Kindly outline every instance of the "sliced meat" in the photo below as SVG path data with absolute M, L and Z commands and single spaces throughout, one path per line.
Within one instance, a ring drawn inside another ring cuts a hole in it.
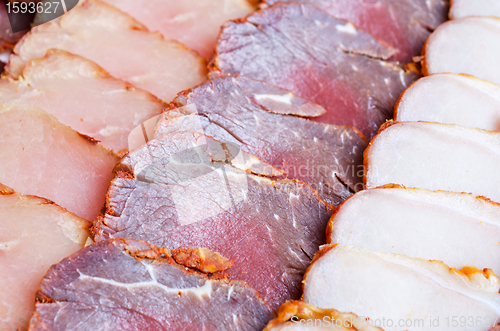
M 456 124 L 488 130 L 500 130 L 500 86 L 472 76 L 443 73 L 431 75 L 420 79 L 408 88 L 402 95 L 395 109 L 395 121 L 422 121 L 437 122 L 449 124 Z
M 318 197 L 317 193 L 307 184 L 296 180 L 272 180 L 250 174 L 237 168 L 236 161 L 244 152 L 234 156 L 238 151 L 238 145 L 218 142 L 197 132 L 185 131 L 165 135 L 128 154 L 117 167 L 117 177 L 113 180 L 107 196 L 106 215 L 95 224 L 96 241 L 106 238 L 128 237 L 145 240 L 155 245 L 169 248 L 184 247 L 206 247 L 220 253 L 235 263 L 230 272 L 234 278 L 244 280 L 257 290 L 270 305 L 275 308 L 288 299 L 300 297 L 302 276 L 310 262 L 310 258 L 325 241 L 325 228 L 331 213 L 331 207 Z
M 264 303 L 255 290 L 242 281 L 229 281 L 195 271 L 178 264 L 171 258 L 168 250 L 158 248 L 137 240 L 126 239 L 100 242 L 84 249 L 51 268 L 41 283 L 36 311 L 32 318 L 30 330 L 64 330 L 68 331 L 85 330 L 173 330 L 261 330 L 274 315 L 272 309 Z
M 500 51 L 500 18 L 490 17 L 470 17 L 446 22 L 433 32 L 426 43 L 424 51 L 425 55 L 423 66 L 426 74 L 443 73 L 469 74 L 495 83 L 500 85 L 500 68 L 496 65 Z
M 14 53 L 6 70 L 13 77 L 18 77 L 22 72 L 23 66 L 30 60 L 43 57 L 48 49 L 57 48 L 85 57 L 93 61 L 103 68 L 116 78 L 120 78 L 137 87 L 145 90 L 165 101 L 173 99 L 178 91 L 195 85 L 206 79 L 205 61 L 194 52 L 177 42 L 166 38 L 159 34 L 150 32 L 142 25 L 129 16 L 109 5 L 97 0 L 85 0 L 75 8 L 66 14 L 55 20 L 33 28 L 14 49 Z
M 374 252 L 379 251 L 399 254 L 431 260 L 441 260 L 451 267 L 460 268 L 465 265 L 472 265 L 482 268 L 491 268 L 496 274 L 500 274 L 500 248 L 498 240 L 500 236 L 500 205 L 487 199 L 475 197 L 469 194 L 440 191 L 430 191 L 422 189 L 410 189 L 402 187 L 386 187 L 361 191 L 345 201 L 330 220 L 327 232 L 327 242 L 362 247 Z
M 181 1 L 169 0 L 103 0 L 134 17 L 151 31 L 158 31 L 164 35 L 174 39 L 180 42 L 201 54 L 204 58 L 208 58 L 212 56 L 217 37 L 220 31 L 220 27 L 225 21 L 245 16 L 254 10 L 254 6 L 247 0 L 185 0 Z
M 262 82 L 240 76 L 219 78 L 205 83 L 193 89 L 181 92 L 174 101 L 175 105 L 182 108 L 176 111 L 167 112 L 157 125 L 156 136 L 181 130 L 189 130 L 198 131 L 222 141 L 238 144 L 241 149 L 284 171 L 287 178 L 305 181 L 318 191 L 321 197 L 336 206 L 353 192 L 362 189 L 362 154 L 366 146 L 363 137 L 352 127 L 326 125 L 310 121 L 300 116 L 317 116 L 326 112 L 323 108 L 294 95 L 288 91 L 277 88 Z
M 500 203 L 500 195 L 498 188 L 500 177 L 497 166 L 500 161 L 500 133 L 468 128 L 462 126 L 420 122 L 404 122 L 391 125 L 380 133 L 370 144 L 365 153 L 366 172 L 365 185 L 368 189 L 388 184 L 399 184 L 409 187 L 418 187 L 433 190 L 441 190 L 472 193 L 477 196 L 484 196 Z
M 412 57 L 420 55 L 423 46 L 430 33 L 429 31 L 436 28 L 447 19 L 448 9 L 447 0 L 433 0 L 429 1 L 421 0 L 292 0 L 284 0 L 287 2 L 309 3 L 314 5 L 336 18 L 352 22 L 357 26 L 375 36 L 393 45 L 396 51 L 393 58 L 404 63 L 413 62 Z M 269 4 L 273 4 L 283 0 L 265 0 Z
M 308 270 L 304 282 L 304 301 L 321 308 L 333 308 L 343 311 L 349 311 L 360 316 L 369 318 L 372 325 L 379 326 L 387 331 L 396 330 L 428 330 L 432 329 L 447 330 L 487 330 L 494 325 L 500 313 L 500 281 L 489 268 L 483 271 L 473 267 L 465 267 L 459 271 L 451 268 L 439 261 L 431 261 L 392 254 L 371 252 L 361 248 L 331 245 L 324 247 Z M 482 321 L 473 325 L 457 321 L 462 316 L 466 316 L 467 320 Z M 453 322 L 452 316 L 456 316 Z
M 456 19 L 471 16 L 495 16 L 500 17 L 500 3 L 495 0 L 478 0 L 474 1 L 462 0 L 453 0 L 450 10 L 449 15 L 451 19 Z
M 30 318 L 35 308 L 35 294 L 43 277 L 51 265 L 83 248 L 89 234 L 89 222 L 80 218 L 47 200 L 32 196 L 25 196 L 17 194 L 12 190 L 0 184 L 0 272 L 2 280 L 0 284 L 0 323 L 2 330 L 27 330 Z
M 12 106 L 0 105 L 0 181 L 22 194 L 35 195 L 49 199 L 79 216 L 92 221 L 99 213 L 105 201 L 106 191 L 110 181 L 113 177 L 112 171 L 117 162 L 118 158 L 108 150 L 60 123 L 51 115 L 36 108 L 21 106 Z
M 366 320 L 351 313 L 342 313 L 332 309 L 324 309 L 318 308 L 302 301 L 291 300 L 282 305 L 279 310 L 277 318 L 269 322 L 269 323 L 263 331 L 291 331 L 295 330 L 302 331 L 321 331 L 325 330 L 338 331 L 348 330 L 361 331 L 382 331 L 381 329 L 373 326 Z
M 150 94 L 111 76 L 93 62 L 60 50 L 49 50 L 46 56 L 40 59 L 29 61 L 24 68 L 22 76 L 17 81 L 6 77 L 0 80 L 0 103 L 35 106 L 45 110 L 59 119 L 62 123 L 71 127 L 77 131 L 99 141 L 106 147 L 116 152 L 127 150 L 128 136 L 131 130 L 144 121 L 160 113 L 166 105 Z
M 415 79 L 416 75 L 405 71 L 398 64 L 381 61 L 393 55 L 394 50 L 384 43 L 348 22 L 336 19 L 312 6 L 295 4 L 280 4 L 259 11 L 243 19 L 226 23 L 223 27 L 216 49 L 217 54 L 213 61 L 211 70 L 218 74 L 240 74 L 267 82 L 291 91 L 298 95 L 309 99 L 324 107 L 328 112 L 313 121 L 341 125 L 353 125 L 369 138 L 375 134 L 379 126 L 392 116 L 394 106 L 400 93 Z

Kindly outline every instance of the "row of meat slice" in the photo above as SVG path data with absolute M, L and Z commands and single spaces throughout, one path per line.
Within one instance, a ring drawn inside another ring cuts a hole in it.
M 30 318 L 34 311 L 35 295 L 41 280 L 51 265 L 57 263 L 65 257 L 81 249 L 86 242 L 89 235 L 90 223 L 47 200 L 32 196 L 26 196 L 15 193 L 12 189 L 0 184 L 0 273 L 1 277 L 0 290 L 0 330 L 26 330 Z

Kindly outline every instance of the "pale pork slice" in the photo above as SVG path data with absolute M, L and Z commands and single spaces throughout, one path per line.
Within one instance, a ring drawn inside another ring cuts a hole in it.
M 113 176 L 112 171 L 118 160 L 116 156 L 108 150 L 60 123 L 51 115 L 39 109 L 25 106 L 12 106 L 0 105 L 0 182 L 12 188 L 22 194 L 35 195 L 49 199 L 79 216 L 92 221 L 99 213 L 105 201 L 106 190 Z
M 112 182 L 107 197 L 107 206 L 104 217 L 98 219 L 94 226 L 97 241 L 109 238 L 129 238 L 141 239 L 155 245 L 169 248 L 186 247 L 207 247 L 234 261 L 234 265 L 229 272 L 233 278 L 243 280 L 256 289 L 275 310 L 286 300 L 300 298 L 302 277 L 313 255 L 325 241 L 325 229 L 333 207 L 324 202 L 310 186 L 298 180 L 273 180 L 250 173 L 273 176 L 272 167 L 263 167 L 265 163 L 255 157 L 251 158 L 234 143 L 223 143 L 197 132 L 182 131 L 165 135 L 150 141 L 144 146 L 135 150 L 124 157 L 116 169 L 117 176 Z
M 84 58 L 59 50 L 51 49 L 45 57 L 28 62 L 18 80 L 7 77 L 0 79 L 0 103 L 34 106 L 38 107 L 53 115 L 62 123 L 69 126 L 80 133 L 87 135 L 100 142 L 104 146 L 118 153 L 128 148 L 128 136 L 131 130 L 146 120 L 160 113 L 166 105 L 147 92 L 140 90 L 121 80 L 114 78 L 94 63 Z
M 500 2 L 496 0 L 477 0 L 473 1 L 467 0 L 452 0 L 449 15 L 451 19 L 456 19 L 471 16 L 493 16 L 500 17 Z
M 351 246 L 330 245 L 325 247 L 317 254 L 304 279 L 304 301 L 320 308 L 332 308 L 342 311 L 347 311 L 368 318 L 370 324 L 380 327 L 386 331 L 399 330 L 489 330 L 496 322 L 500 313 L 500 281 L 489 268 L 483 271 L 473 267 L 465 267 L 460 270 L 451 268 L 439 261 L 431 261 L 394 254 L 375 252 Z M 458 318 L 465 316 L 465 321 Z
M 352 23 L 334 18 L 313 6 L 289 3 L 277 5 L 258 11 L 244 19 L 228 22 L 224 25 L 216 47 L 216 55 L 211 64 L 212 75 L 227 74 L 239 74 L 273 84 L 310 100 L 324 107 L 328 112 L 311 120 L 338 125 L 353 125 L 369 139 L 375 135 L 380 125 L 392 117 L 394 104 L 401 93 L 417 78 L 416 74 L 406 71 L 399 64 L 383 61 L 394 54 L 394 49 L 390 45 L 355 27 Z
M 158 33 L 149 32 L 145 27 L 128 15 L 109 5 L 97 0 L 85 0 L 68 13 L 55 20 L 33 28 L 14 48 L 14 53 L 6 70 L 12 77 L 17 77 L 22 74 L 23 66 L 30 60 L 43 57 L 48 49 L 57 48 L 88 58 L 96 63 L 113 76 L 124 80 L 133 85 L 149 92 L 167 102 L 174 98 L 178 91 L 195 85 L 206 79 L 205 61 L 198 55 L 181 44 L 165 37 Z
M 181 130 L 199 131 L 220 141 L 236 143 L 243 150 L 282 170 L 285 178 L 302 180 L 312 186 L 324 200 L 336 206 L 353 192 L 362 189 L 362 154 L 367 145 L 358 131 L 351 127 L 330 125 L 307 120 L 304 116 L 314 117 L 325 113 L 324 108 L 294 95 L 290 92 L 265 83 L 241 76 L 235 77 L 230 76 L 211 80 L 195 88 L 181 92 L 174 101 L 175 106 L 182 107 L 175 111 L 166 112 L 156 126 L 156 136 Z
M 362 29 L 381 39 L 386 41 L 395 47 L 396 52 L 392 58 L 405 63 L 412 62 L 414 57 L 420 55 L 423 46 L 430 33 L 429 30 L 433 30 L 446 20 L 448 11 L 448 3 L 444 0 L 284 0 L 287 2 L 309 3 L 314 5 L 328 13 L 334 17 L 351 22 Z M 273 4 L 283 0 L 265 0 L 269 4 Z
M 242 281 L 229 281 L 221 274 L 205 274 L 178 263 L 172 258 L 174 252 L 153 246 L 141 241 L 129 239 L 117 239 L 98 243 L 85 248 L 52 267 L 41 283 L 36 311 L 31 320 L 30 331 L 97 331 L 118 330 L 137 331 L 141 330 L 158 331 L 218 330 L 253 331 L 260 331 L 274 315 L 272 309 L 263 301 L 255 290 Z
M 269 322 L 269 323 L 263 331 L 291 331 L 295 330 L 300 331 L 344 331 L 348 330 L 355 331 L 383 331 L 379 328 L 373 326 L 365 319 L 357 316 L 351 313 L 343 313 L 333 309 L 321 309 L 302 301 L 292 300 L 283 304 L 279 309 L 277 318 Z
M 424 72 L 428 74 L 445 73 L 469 74 L 495 83 L 500 85 L 500 68 L 497 64 L 500 51 L 500 18 L 490 17 L 468 17 L 466 18 L 452 20 L 443 24 L 433 32 L 426 43 L 424 51 L 425 55 L 423 66 Z
M 35 308 L 35 294 L 43 277 L 51 265 L 74 253 L 83 247 L 88 237 L 90 223 L 47 200 L 32 196 L 23 196 L 0 184 L 0 273 L 1 277 L 0 288 L 0 330 L 27 330 L 30 318 Z
M 180 1 L 174 0 L 102 0 L 110 4 L 134 17 L 151 31 L 158 31 L 164 35 L 176 40 L 196 51 L 205 58 L 210 58 L 214 51 L 214 46 L 222 24 L 228 20 L 246 16 L 254 10 L 254 6 L 247 0 L 184 0 Z
M 498 189 L 500 178 L 498 167 L 500 160 L 500 133 L 476 129 L 455 125 L 421 122 L 400 122 L 389 126 L 379 133 L 365 152 L 365 188 L 373 188 L 388 184 L 399 184 L 409 187 L 416 187 L 434 190 L 440 190 L 471 193 L 477 196 L 484 196 L 500 203 L 500 193 Z
M 428 76 L 420 79 L 413 84 L 404 92 L 395 108 L 394 120 L 399 121 L 421 121 L 436 122 L 448 124 L 455 124 L 489 130 L 500 130 L 500 86 L 472 76 L 444 73 Z
M 466 265 L 473 265 L 479 268 L 491 268 L 495 274 L 500 274 L 500 247 L 498 238 L 500 237 L 500 205 L 484 198 L 479 198 L 470 194 L 399 187 L 385 187 L 360 191 L 344 202 L 332 216 L 327 231 L 327 242 L 363 247 L 371 251 L 379 251 L 432 260 L 441 260 L 451 267 L 460 268 Z

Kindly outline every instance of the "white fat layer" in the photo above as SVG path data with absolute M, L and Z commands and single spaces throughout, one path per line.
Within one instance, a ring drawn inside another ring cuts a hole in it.
M 336 29 L 340 32 L 347 33 L 347 34 L 356 35 L 357 33 L 357 31 L 355 27 L 352 23 L 349 22 L 344 25 L 336 25 Z
M 292 105 L 293 95 L 292 93 L 288 93 L 284 95 L 260 94 L 256 94 L 254 98 L 258 101 L 265 100 L 270 100 L 288 105 Z

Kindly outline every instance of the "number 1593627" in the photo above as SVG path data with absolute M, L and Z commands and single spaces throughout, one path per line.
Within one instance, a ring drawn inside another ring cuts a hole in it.
M 56 13 L 57 9 L 61 2 L 6 2 L 6 8 L 8 13 L 19 14 L 24 14 L 28 13 L 32 14 L 37 13 L 45 13 L 47 14 Z

